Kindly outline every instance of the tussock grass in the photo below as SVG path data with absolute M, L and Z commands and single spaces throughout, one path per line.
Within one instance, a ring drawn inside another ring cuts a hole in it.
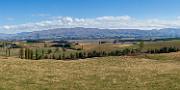
M 176 90 L 180 89 L 180 62 L 176 61 L 170 62 L 171 61 L 164 62 L 147 59 L 132 57 L 124 56 L 126 57 L 108 57 L 94 58 L 75 61 L 66 61 L 44 60 L 35 61 L 27 60 L 22 60 L 15 58 L 10 58 L 6 59 L 0 58 L 0 89 L 9 90 L 67 90 Z

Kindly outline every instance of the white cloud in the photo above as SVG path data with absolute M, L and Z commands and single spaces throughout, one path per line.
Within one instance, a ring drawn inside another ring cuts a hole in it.
M 101 17 L 97 17 L 96 19 L 98 20 L 102 20 L 105 21 L 103 20 L 112 21 L 116 21 L 119 20 L 117 21 L 122 20 L 129 20 L 133 19 L 129 16 L 115 16 L 117 17 L 111 16 L 105 16 Z
M 180 20 L 180 16 L 179 16 L 176 18 Z
M 30 31 L 34 31 L 50 29 L 57 28 L 62 28 L 79 27 L 97 28 L 109 28 L 113 29 L 117 28 L 122 29 L 153 29 L 170 28 L 180 28 L 180 17 L 176 17 L 178 18 L 174 20 L 169 20 L 151 19 L 143 19 L 145 20 L 138 19 L 128 16 L 102 16 L 104 17 L 88 18 L 82 18 L 64 17 L 54 17 L 49 20 L 46 20 L 34 23 L 29 23 L 17 25 L 8 25 L 0 26 L 0 31 L 5 31 L 8 33 L 13 33 Z

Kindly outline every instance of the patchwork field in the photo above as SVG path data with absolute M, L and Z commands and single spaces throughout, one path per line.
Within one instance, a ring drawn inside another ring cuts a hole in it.
M 180 90 L 180 61 L 173 59 L 179 57 L 180 53 L 167 54 L 154 54 L 154 57 L 159 57 L 159 59 L 150 57 L 151 56 L 137 56 L 107 57 L 94 58 L 81 60 L 69 61 L 45 60 L 23 60 L 16 58 L 11 57 L 7 58 L 1 57 L 0 60 L 0 90 Z M 161 55 L 166 55 L 170 57 L 169 59 L 161 59 Z

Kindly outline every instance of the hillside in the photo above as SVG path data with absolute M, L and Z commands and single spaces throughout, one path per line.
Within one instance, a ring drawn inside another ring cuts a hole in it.
M 42 60 L 36 61 L 26 60 L 22 60 L 12 57 L 8 59 L 1 57 L 0 62 L 1 60 L 0 67 L 0 90 L 9 90 L 13 89 L 18 90 L 76 90 L 133 90 L 131 89 L 139 90 L 176 90 L 180 89 L 180 77 L 179 79 L 180 71 L 180 62 L 172 60 L 171 61 L 167 60 L 156 60 L 146 59 L 138 57 L 130 57 L 124 56 L 126 57 L 109 57 L 95 58 L 76 61 L 62 61 Z

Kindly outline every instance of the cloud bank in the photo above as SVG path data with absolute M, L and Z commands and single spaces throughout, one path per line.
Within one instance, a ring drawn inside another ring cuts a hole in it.
M 175 18 L 177 19 L 172 20 L 168 20 L 152 19 L 143 19 L 145 20 L 138 19 L 128 16 L 102 16 L 104 17 L 88 18 L 83 18 L 65 17 L 54 17 L 48 20 L 32 23 L 28 23 L 16 25 L 6 25 L 0 26 L 0 30 L 1 32 L 6 31 L 5 33 L 12 33 L 27 32 L 43 30 L 58 28 L 67 28 L 78 27 L 95 28 L 99 28 L 116 29 L 140 29 L 147 30 L 154 29 L 171 28 L 180 28 L 180 17 Z

